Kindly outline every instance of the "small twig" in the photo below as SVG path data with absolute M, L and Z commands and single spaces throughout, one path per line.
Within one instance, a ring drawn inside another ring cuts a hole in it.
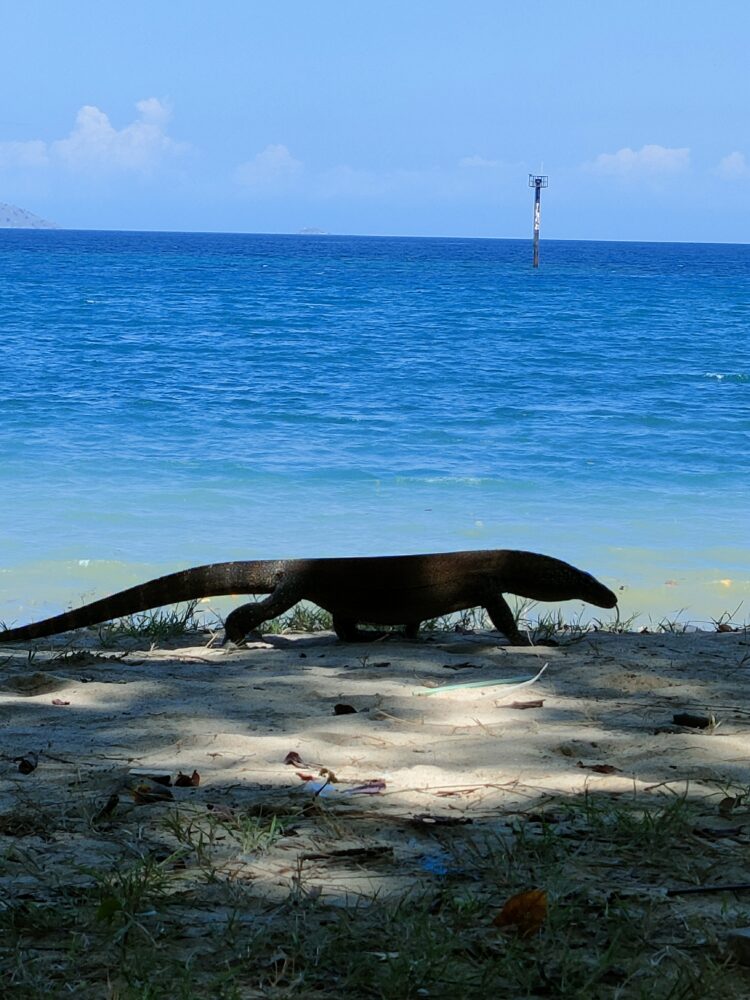
M 741 892 L 750 890 L 750 882 L 721 885 L 711 885 L 670 888 L 666 890 L 666 895 L 669 896 L 691 894 L 725 892 Z

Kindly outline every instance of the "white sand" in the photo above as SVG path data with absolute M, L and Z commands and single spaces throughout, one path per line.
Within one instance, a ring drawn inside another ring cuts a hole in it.
M 203 645 L 147 650 L 123 641 L 116 650 L 97 648 L 94 638 L 86 638 L 87 651 L 61 655 L 65 640 L 42 641 L 31 664 L 26 648 L 0 649 L 0 708 L 2 751 L 6 758 L 43 750 L 68 760 L 72 768 L 133 767 L 200 772 L 204 788 L 214 782 L 267 783 L 294 788 L 300 781 L 283 761 L 289 751 L 332 770 L 343 782 L 385 778 L 388 796 L 430 797 L 441 789 L 465 785 L 521 785 L 552 792 L 580 790 L 591 781 L 625 789 L 671 779 L 750 782 L 750 638 L 745 632 L 629 635 L 592 634 L 581 641 L 555 648 L 507 647 L 490 634 L 437 634 L 418 644 L 390 641 L 364 645 L 342 644 L 331 635 L 278 637 L 239 652 Z M 535 685 L 516 692 L 492 686 L 427 695 L 437 685 L 531 677 L 547 662 L 549 668 Z M 710 732 L 653 733 L 680 711 L 716 716 L 721 724 Z M 0 787 L 1 802 L 13 797 L 19 778 L 6 765 Z M 576 763 L 612 764 L 621 774 L 599 777 Z M 542 707 L 516 711 L 510 702 L 544 699 Z M 333 706 L 340 701 L 357 709 L 356 714 L 334 716 Z M 522 797 L 521 791 L 506 791 L 504 800 Z M 71 649 L 83 650 L 79 637 Z M 53 705 L 54 697 L 70 703 Z

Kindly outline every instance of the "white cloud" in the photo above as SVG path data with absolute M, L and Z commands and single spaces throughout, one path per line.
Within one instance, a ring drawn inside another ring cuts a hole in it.
M 112 125 L 107 115 L 95 106 L 84 106 L 78 113 L 75 126 L 68 137 L 49 144 L 53 159 L 58 159 L 73 169 L 110 168 L 139 171 L 150 170 L 166 156 L 179 150 L 180 146 L 163 131 L 170 117 L 170 108 L 156 98 L 150 98 L 136 103 L 139 117 L 130 124 L 119 130 Z
M 141 119 L 145 122 L 151 122 L 157 125 L 165 125 L 170 119 L 172 114 L 171 105 L 154 97 L 141 100 L 135 104 L 141 115 Z
M 303 163 L 293 157 L 288 148 L 282 144 L 270 144 L 252 159 L 241 164 L 235 171 L 235 178 L 244 187 L 250 190 L 256 189 L 265 191 L 269 189 L 284 189 L 303 172 Z
M 91 104 L 79 109 L 74 127 L 66 138 L 47 143 L 41 140 L 0 143 L 0 166 L 39 167 L 59 164 L 77 172 L 100 172 L 114 170 L 148 172 L 160 164 L 166 157 L 183 151 L 186 146 L 170 138 L 164 131 L 172 112 L 167 104 L 153 97 L 137 102 L 136 107 L 139 114 L 134 121 L 120 129 L 114 127 L 106 113 Z
M 735 151 L 722 158 L 715 171 L 723 180 L 733 180 L 745 178 L 750 176 L 750 165 L 748 165 L 745 155 L 739 151 Z
M 637 150 L 626 147 L 612 154 L 608 153 L 599 154 L 594 161 L 586 165 L 587 169 L 596 173 L 619 176 L 636 176 L 674 174 L 685 170 L 689 167 L 690 151 L 687 147 L 672 148 L 650 143 Z
M 49 161 L 46 144 L 40 140 L 31 141 L 12 141 L 0 142 L 0 167 L 6 166 L 35 167 L 46 165 Z

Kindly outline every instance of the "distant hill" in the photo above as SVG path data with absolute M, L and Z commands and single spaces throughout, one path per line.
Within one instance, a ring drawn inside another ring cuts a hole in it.
M 55 224 L 43 219 L 25 210 L 9 204 L 0 202 L 0 228 L 23 228 L 46 229 L 55 229 L 59 227 Z

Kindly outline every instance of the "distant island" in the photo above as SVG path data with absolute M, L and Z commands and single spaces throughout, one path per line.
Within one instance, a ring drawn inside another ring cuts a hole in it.
M 300 235 L 329 235 L 326 231 L 316 227 L 306 227 L 299 230 L 297 234 Z
M 5 203 L 0 202 L 0 228 L 12 228 L 55 229 L 60 228 L 55 224 L 43 219 L 21 208 Z

